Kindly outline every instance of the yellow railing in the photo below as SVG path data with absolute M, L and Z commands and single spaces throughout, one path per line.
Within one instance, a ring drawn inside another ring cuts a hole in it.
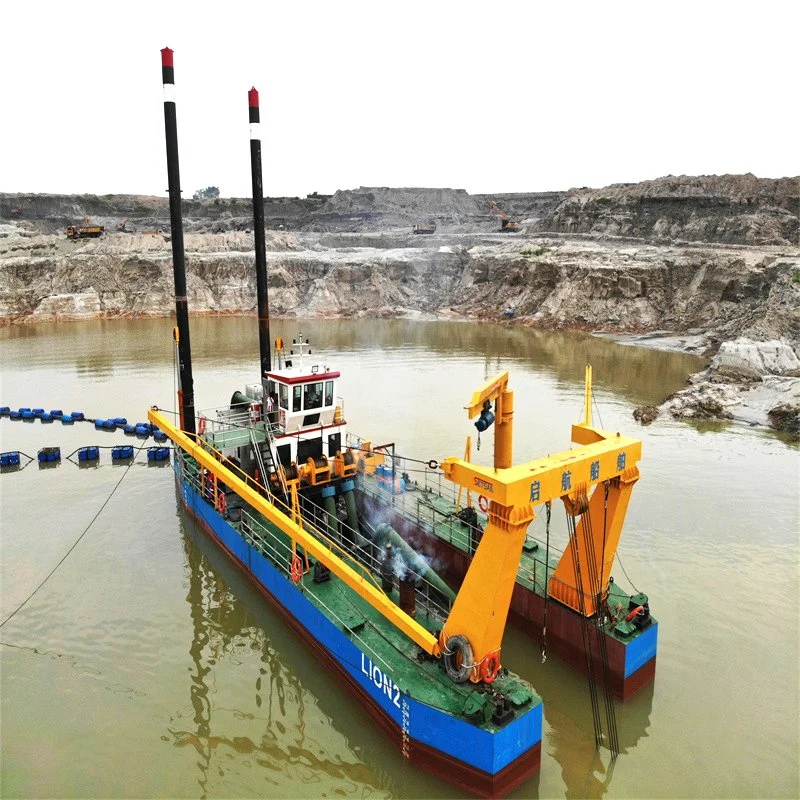
M 367 579 L 364 574 L 356 571 L 332 550 L 330 544 L 320 540 L 291 519 L 281 509 L 265 498 L 248 483 L 222 464 L 218 458 L 178 428 L 155 408 L 148 411 L 148 418 L 155 424 L 179 447 L 228 486 L 244 501 L 306 550 L 307 554 L 317 559 L 379 612 L 402 632 L 428 653 L 439 656 L 440 650 L 436 638 L 428 631 L 402 610 L 380 589 L 372 581 L 372 575 Z

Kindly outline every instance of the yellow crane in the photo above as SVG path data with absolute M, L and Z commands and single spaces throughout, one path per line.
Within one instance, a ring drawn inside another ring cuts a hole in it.
M 466 408 L 470 419 L 479 418 L 476 427 L 483 432 L 496 421 L 494 467 L 484 467 L 456 458 L 447 458 L 442 465 L 445 476 L 464 489 L 476 491 L 488 499 L 488 523 L 438 640 L 443 654 L 456 658 L 448 672 L 477 682 L 496 672 L 500 665 L 501 643 L 527 530 L 539 506 L 561 499 L 571 518 L 581 517 L 575 529 L 578 560 L 585 564 L 593 557 L 600 570 L 592 586 L 590 571 L 577 571 L 572 548 L 567 548 L 549 582 L 550 596 L 588 617 L 597 612 L 597 597 L 606 591 L 632 488 L 640 474 L 636 465 L 641 456 L 641 441 L 595 428 L 591 416 L 591 366 L 586 369 L 584 422 L 572 426 L 572 440 L 578 447 L 512 467 L 513 393 L 508 388 L 508 372 L 502 372 L 475 392 Z
M 468 459 L 448 458 L 441 465 L 446 477 L 459 486 L 488 499 L 488 523 L 438 639 L 390 600 L 367 570 L 352 563 L 348 555 L 332 540 L 298 521 L 288 508 L 280 508 L 227 466 L 221 454 L 213 452 L 200 437 L 183 432 L 154 407 L 147 417 L 186 453 L 293 540 L 293 549 L 300 546 L 358 593 L 424 651 L 442 659 L 452 680 L 492 683 L 499 669 L 502 640 L 528 526 L 535 519 L 537 507 L 561 499 L 572 518 L 581 518 L 575 529 L 577 561 L 595 558 L 601 574 L 593 580 L 589 572 L 578 581 L 574 551 L 567 548 L 549 581 L 551 596 L 587 617 L 593 615 L 606 590 L 632 488 L 640 474 L 636 465 L 641 456 L 641 441 L 595 428 L 591 418 L 591 367 L 586 369 L 584 422 L 572 426 L 573 449 L 514 466 L 512 460 L 514 394 L 509 390 L 506 370 L 477 389 L 466 408 L 470 419 L 477 417 L 476 428 L 482 433 L 496 422 L 494 466 L 486 467 L 470 463 Z

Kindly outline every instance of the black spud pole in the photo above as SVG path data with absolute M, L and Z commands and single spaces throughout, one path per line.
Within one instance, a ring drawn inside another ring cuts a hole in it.
M 248 93 L 252 187 L 252 196 L 254 223 L 255 257 L 260 356 L 262 380 L 271 369 L 271 351 L 269 319 L 268 282 L 267 276 L 265 236 L 260 123 L 259 96 L 254 86 Z
M 195 434 L 195 414 L 186 282 L 178 149 L 173 58 L 173 50 L 164 47 L 161 51 L 168 178 L 176 313 L 178 336 L 179 385 L 178 396 L 181 430 Z

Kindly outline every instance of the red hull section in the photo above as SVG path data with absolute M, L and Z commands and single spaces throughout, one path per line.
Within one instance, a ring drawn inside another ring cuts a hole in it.
M 453 585 L 460 586 L 472 559 L 461 550 L 432 534 L 427 534 L 400 514 L 384 508 L 390 524 L 415 548 L 438 565 L 438 572 Z M 547 607 L 547 652 L 561 659 L 583 674 L 587 673 L 581 619 L 577 613 L 551 598 Z M 606 636 L 606 646 L 613 691 L 621 701 L 627 701 L 643 687 L 653 681 L 655 674 L 655 657 L 626 678 L 625 673 L 626 645 L 611 636 Z M 509 616 L 517 625 L 537 642 L 541 643 L 544 612 L 544 597 L 517 583 L 513 590 Z M 589 633 L 598 681 L 603 680 L 599 671 L 601 662 L 596 629 L 590 626 Z M 364 504 L 373 504 L 372 499 L 364 498 Z

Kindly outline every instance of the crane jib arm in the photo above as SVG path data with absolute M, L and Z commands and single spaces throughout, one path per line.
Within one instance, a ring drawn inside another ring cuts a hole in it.
M 450 480 L 504 506 L 516 507 L 541 504 L 571 494 L 580 485 L 588 487 L 618 477 L 641 459 L 641 440 L 593 429 L 584 429 L 588 437 L 589 431 L 602 438 L 576 448 L 505 469 L 497 469 L 473 464 L 457 458 L 446 458 L 442 465 L 445 476 Z

